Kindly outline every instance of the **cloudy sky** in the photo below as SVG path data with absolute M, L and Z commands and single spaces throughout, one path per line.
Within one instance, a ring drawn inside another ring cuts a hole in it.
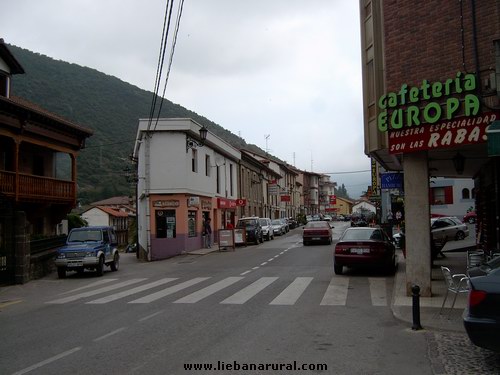
M 237 135 L 303 170 L 332 174 L 332 180 L 345 185 L 351 197 L 357 198 L 370 182 L 370 172 L 344 173 L 370 170 L 370 161 L 363 153 L 362 95 L 360 52 L 359 3 L 354 0 L 185 0 L 172 68 L 166 91 L 166 98 L 210 119 Z M 61 60 L 93 68 L 149 91 L 153 91 L 159 54 L 166 0 L 17 0 L 3 3 L 0 15 L 0 36 L 8 43 Z M 179 0 L 175 0 L 174 15 Z

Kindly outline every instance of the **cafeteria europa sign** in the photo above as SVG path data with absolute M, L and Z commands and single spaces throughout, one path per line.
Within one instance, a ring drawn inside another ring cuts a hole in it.
M 498 117 L 493 113 L 480 113 L 481 101 L 475 93 L 477 86 L 475 75 L 458 72 L 455 77 L 442 82 L 431 82 L 424 80 L 420 86 L 409 87 L 407 84 L 403 84 L 398 92 L 392 92 L 381 96 L 378 102 L 380 110 L 377 121 L 378 130 L 389 133 L 389 153 L 402 153 L 441 148 L 452 147 L 468 144 L 482 143 L 486 141 L 485 128 Z

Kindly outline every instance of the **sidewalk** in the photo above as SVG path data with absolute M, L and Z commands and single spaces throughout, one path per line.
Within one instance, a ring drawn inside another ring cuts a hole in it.
M 435 260 L 432 270 L 432 279 L 431 281 L 432 297 L 420 297 L 420 320 L 421 326 L 425 329 L 434 329 L 458 332 L 465 332 L 462 320 L 462 315 L 467 303 L 467 293 L 462 293 L 457 296 L 453 310 L 450 309 L 455 293 L 449 293 L 447 298 L 446 303 L 441 315 L 439 313 L 446 293 L 447 287 L 440 267 L 443 266 L 447 267 L 451 270 L 452 274 L 465 273 L 466 269 L 466 249 L 470 248 L 469 244 L 459 241 L 454 241 L 443 249 L 446 257 Z M 412 297 L 406 296 L 406 262 L 401 251 L 398 251 L 398 268 L 395 278 L 395 286 L 392 303 L 393 314 L 397 318 L 409 323 L 410 328 L 413 322 Z

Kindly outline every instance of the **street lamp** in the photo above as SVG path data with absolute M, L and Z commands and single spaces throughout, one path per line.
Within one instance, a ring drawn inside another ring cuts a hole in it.
M 189 149 L 195 149 L 195 148 L 204 146 L 204 144 L 206 140 L 208 132 L 208 129 L 204 126 L 202 126 L 199 131 L 201 141 L 197 141 L 196 139 L 192 138 L 188 135 L 186 137 L 186 151 L 187 153 Z

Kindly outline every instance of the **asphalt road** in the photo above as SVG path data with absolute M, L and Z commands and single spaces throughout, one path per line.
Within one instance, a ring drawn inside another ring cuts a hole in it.
M 23 285 L 4 288 L 0 291 L 0 326 L 2 331 L 0 374 L 194 374 L 198 373 L 247 374 L 432 374 L 425 335 L 414 331 L 393 317 L 390 306 L 393 287 L 393 276 L 369 272 L 348 272 L 341 276 L 334 276 L 332 268 L 332 245 L 302 246 L 300 229 L 295 229 L 288 234 L 257 246 L 242 247 L 233 252 L 217 252 L 202 256 L 186 255 L 163 261 L 147 263 L 138 262 L 133 254 L 123 254 L 119 272 L 106 272 L 102 278 L 89 273 L 72 275 L 60 281 L 55 274 Z M 346 224 L 338 223 L 333 237 L 337 239 Z M 204 365 L 206 370 L 194 370 L 193 365 Z M 244 370 L 254 367 L 261 370 Z

